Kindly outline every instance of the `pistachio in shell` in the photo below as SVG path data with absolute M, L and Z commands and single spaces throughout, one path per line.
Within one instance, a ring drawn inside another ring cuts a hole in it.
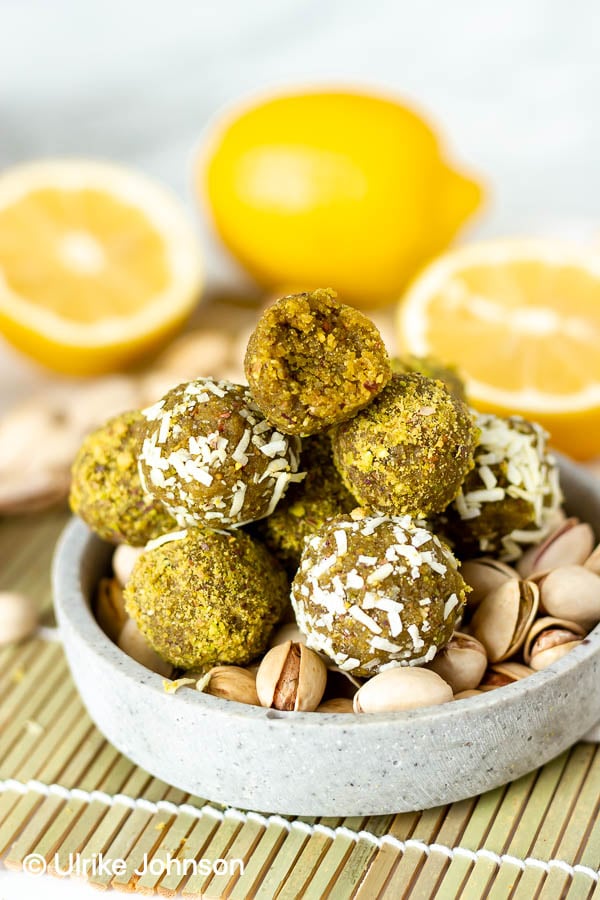
M 528 578 L 563 566 L 584 564 L 592 552 L 595 540 L 593 530 L 589 524 L 580 522 L 577 518 L 571 517 L 563 521 L 558 528 L 545 539 L 542 544 L 527 551 L 517 565 L 517 569 L 522 578 Z
M 272 648 L 264 657 L 259 667 L 256 678 L 256 689 L 261 706 L 290 711 L 315 711 L 319 705 L 324 693 L 327 681 L 327 668 L 317 653 L 309 649 L 305 644 L 289 640 Z
M 480 695 L 482 691 L 478 689 L 468 689 L 455 694 L 453 700 L 461 700 Z
M 140 556 L 144 551 L 145 547 L 135 547 L 125 544 L 119 544 L 115 549 L 112 560 L 112 564 L 114 575 L 121 587 L 125 587 L 129 580 L 135 564 Z
M 154 672 L 167 678 L 171 677 L 173 670 L 172 665 L 162 660 L 146 641 L 133 619 L 128 619 L 120 633 L 118 641 L 119 648 L 140 664 Z
M 236 666 L 216 666 L 211 669 L 201 681 L 203 692 L 225 699 L 256 706 L 260 705 L 256 687 L 256 675 L 248 669 Z
M 316 712 L 321 713 L 353 713 L 354 711 L 352 699 L 344 697 L 337 697 L 325 701 L 318 706 Z
M 546 632 L 562 632 L 571 636 L 570 640 L 582 639 L 585 635 L 585 630 L 579 625 L 572 621 L 551 616 L 542 616 L 533 623 L 528 633 L 523 646 L 523 658 L 526 664 L 530 665 L 530 661 L 533 648 L 538 639 L 543 636 Z M 548 646 L 550 642 L 549 637 L 542 643 Z M 559 635 L 556 635 L 557 639 L 557 643 L 561 643 Z
M 11 591 L 0 591 L 0 647 L 12 643 L 18 642 L 29 636 L 36 628 L 38 624 L 38 608 L 34 599 L 28 594 L 23 594 Z
M 98 585 L 94 612 L 99 625 L 108 637 L 116 644 L 128 617 L 125 609 L 122 586 L 116 579 L 108 578 L 101 578 Z
M 534 674 L 534 670 L 528 666 L 512 661 L 507 661 L 491 665 L 486 672 L 479 686 L 480 692 L 487 692 L 514 683 Z
M 487 595 L 475 611 L 471 624 L 471 630 L 474 637 L 483 644 L 491 663 L 496 663 L 504 660 L 515 654 L 522 645 L 539 608 L 539 591 L 537 585 L 531 582 L 513 579 L 506 582 Z
M 481 558 L 464 562 L 460 570 L 462 577 L 472 590 L 467 596 L 467 604 L 469 608 L 476 608 L 488 594 L 507 581 L 518 577 L 516 571 L 505 563 L 490 557 L 481 557 Z
M 451 687 L 455 695 L 464 691 L 477 688 L 487 667 L 488 660 L 485 648 L 482 643 L 472 636 L 456 631 L 448 644 L 440 650 L 428 667 L 442 677 Z
M 584 563 L 584 567 L 598 575 L 600 575 L 600 544 L 598 544 Z
M 571 565 L 550 571 L 540 582 L 540 590 L 541 604 L 545 612 L 554 617 L 566 619 L 579 625 L 587 631 L 591 630 L 600 620 L 600 576 L 584 566 Z
M 416 667 L 394 667 L 380 673 L 367 681 L 354 696 L 354 713 L 380 713 L 392 711 L 403 711 L 445 703 L 453 699 L 452 688 L 436 673 L 428 669 Z

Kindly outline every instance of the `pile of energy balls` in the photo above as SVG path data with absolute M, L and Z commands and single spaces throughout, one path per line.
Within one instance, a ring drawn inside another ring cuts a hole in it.
M 248 343 L 244 366 L 249 386 L 205 378 L 178 385 L 148 409 L 120 414 L 86 439 L 74 463 L 70 506 L 103 540 L 145 549 L 138 554 L 124 591 L 124 615 L 133 623 L 149 647 L 174 673 L 205 673 L 215 666 L 253 666 L 265 652 L 277 624 L 295 622 L 307 647 L 320 654 L 332 669 L 351 675 L 358 684 L 391 668 L 428 665 L 451 638 L 460 623 L 469 590 L 457 561 L 483 555 L 515 563 L 525 550 L 541 543 L 560 519 L 561 495 L 556 464 L 546 449 L 546 433 L 525 419 L 474 413 L 465 402 L 462 384 L 456 373 L 428 359 L 390 359 L 376 326 L 357 310 L 339 303 L 334 292 L 325 289 L 281 298 L 263 313 Z

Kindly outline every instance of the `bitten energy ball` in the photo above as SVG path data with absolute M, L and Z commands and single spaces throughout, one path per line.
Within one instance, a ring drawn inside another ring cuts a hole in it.
M 300 443 L 298 439 L 279 433 L 262 415 L 247 388 L 228 382 L 202 378 L 174 388 L 160 401 L 142 412 L 145 422 L 139 456 L 140 473 L 146 490 L 163 503 L 181 526 L 207 525 L 216 528 L 234 528 L 272 514 L 291 481 L 300 481 L 304 476 L 298 473 Z
M 197 528 L 168 535 L 151 544 L 137 562 L 124 593 L 127 610 L 152 648 L 166 661 L 175 666 L 187 669 L 220 663 L 245 665 L 265 650 L 272 630 L 288 603 L 288 582 L 283 570 L 262 545 L 243 532 L 222 533 L 205 528 Z
M 361 519 L 338 518 L 327 523 L 307 543 L 298 572 L 292 586 L 292 602 L 299 627 L 307 636 L 308 647 L 325 653 L 341 668 L 355 675 L 368 677 L 393 666 L 425 664 L 433 659 L 438 649 L 450 640 L 465 603 L 466 586 L 457 569 L 458 564 L 448 547 L 427 529 L 409 517 L 367 516 Z
M 259 523 L 259 533 L 269 549 L 278 557 L 289 570 L 295 571 L 298 567 L 306 538 L 315 533 L 327 519 L 350 512 L 358 505 L 355 499 L 345 487 L 333 463 L 330 438 L 327 432 L 306 438 L 303 442 L 300 464 L 302 469 L 308 471 L 305 480 L 292 486 L 273 514 Z
M 467 406 L 448 391 L 441 382 L 416 374 L 397 374 L 372 404 L 351 420 L 338 426 L 333 432 L 332 441 L 334 461 L 346 486 L 363 506 L 395 514 L 426 516 L 443 510 L 456 496 L 466 475 L 472 467 L 477 434 L 472 415 Z
M 541 427 L 520 417 L 501 418 L 490 414 L 481 414 L 475 419 L 480 435 L 475 455 L 475 466 L 469 474 L 451 507 L 445 512 L 450 536 L 462 550 L 472 555 L 477 553 L 498 554 L 500 559 L 507 561 L 516 560 L 522 555 L 523 548 L 541 542 L 551 530 L 562 501 L 557 464 L 546 448 L 547 434 Z
M 252 394 L 264 415 L 285 433 L 307 435 L 319 432 L 334 424 L 347 420 L 371 401 L 391 378 L 391 366 L 383 341 L 375 325 L 355 309 L 338 303 L 334 290 L 317 290 L 283 298 L 268 308 L 261 318 L 249 341 L 245 359 L 245 370 Z
M 73 512 L 78 515 L 103 539 L 115 543 L 123 542 L 135 546 L 141 546 L 176 527 L 175 521 L 158 500 L 149 498 L 142 489 L 137 463 L 138 434 L 144 419 L 140 412 L 127 412 L 109 420 L 103 427 L 90 434 L 84 441 L 73 463 L 70 496 L 70 505 Z

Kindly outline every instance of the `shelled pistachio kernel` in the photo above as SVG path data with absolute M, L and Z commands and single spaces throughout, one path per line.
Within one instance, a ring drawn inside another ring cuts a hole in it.
M 327 679 L 327 668 L 318 655 L 300 642 L 287 641 L 270 649 L 261 662 L 256 677 L 256 689 L 261 706 L 290 711 L 315 711 L 319 705 L 325 690 Z
M 378 713 L 408 710 L 446 703 L 453 699 L 452 689 L 439 675 L 428 669 L 416 667 L 395 667 L 386 670 L 368 680 L 354 696 L 353 706 L 356 713 Z

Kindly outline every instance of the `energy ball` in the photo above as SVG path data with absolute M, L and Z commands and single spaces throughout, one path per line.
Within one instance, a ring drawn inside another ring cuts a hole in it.
M 338 426 L 333 433 L 332 441 L 334 461 L 344 483 L 361 505 L 385 512 L 426 517 L 443 510 L 456 496 L 467 474 L 472 467 L 477 433 L 470 410 L 462 401 L 451 394 L 441 382 L 418 374 L 395 374 L 391 381 L 372 404 L 351 420 Z
M 124 593 L 127 612 L 134 620 L 149 644 L 161 658 L 175 666 L 188 669 L 221 663 L 245 665 L 265 650 L 272 630 L 288 603 L 288 581 L 282 569 L 261 544 L 242 531 L 224 533 L 205 528 L 196 528 L 173 533 L 150 543 L 136 564 Z
M 466 402 L 466 394 L 464 382 L 454 367 L 443 363 L 433 357 L 421 357 L 410 355 L 404 355 L 400 357 L 393 357 L 391 361 L 393 374 L 418 373 L 432 379 L 442 381 L 450 392 L 458 399 Z
M 266 310 L 250 338 L 245 358 L 245 371 L 252 394 L 264 415 L 282 431 L 289 434 L 308 435 L 322 431 L 334 424 L 347 420 L 364 407 L 382 390 L 391 377 L 391 364 L 382 339 L 375 325 L 357 310 L 339 303 L 333 290 L 323 289 L 282 298 Z
M 524 547 L 541 542 L 551 530 L 562 501 L 558 469 L 554 457 L 546 451 L 547 434 L 541 426 L 517 416 L 503 418 L 490 414 L 479 414 L 475 421 L 481 435 L 475 453 L 475 466 L 467 476 L 461 490 L 445 514 L 449 537 L 468 555 L 497 554 L 503 561 L 514 561 L 522 555 Z
M 124 413 L 111 419 L 102 427 L 87 436 L 74 460 L 69 500 L 72 511 L 81 517 L 92 530 L 105 540 L 114 543 L 124 543 L 134 546 L 142 546 L 151 540 L 176 528 L 175 521 L 158 500 L 149 497 L 143 490 L 137 466 L 138 433 L 145 420 L 139 411 Z
M 330 438 L 327 432 L 304 439 L 300 462 L 301 468 L 308 470 L 304 481 L 291 487 L 272 515 L 260 522 L 258 528 L 261 537 L 267 546 L 289 571 L 295 572 L 298 567 L 306 538 L 315 533 L 328 519 L 351 511 L 358 505 L 355 499 L 345 487 L 333 463 Z
M 308 646 L 329 656 L 340 668 L 357 676 L 369 677 L 394 666 L 426 664 L 433 659 L 437 651 L 450 640 L 464 607 L 467 588 L 458 570 L 458 564 L 449 548 L 420 523 L 407 516 L 359 516 L 356 510 L 353 517 L 340 517 L 328 522 L 307 542 L 298 572 L 292 586 L 292 601 L 298 625 L 306 635 Z
M 162 400 L 143 411 L 144 422 L 139 460 L 140 473 L 145 489 L 166 507 L 181 527 L 204 525 L 215 528 L 235 528 L 271 514 L 285 493 L 290 482 L 302 480 L 304 474 L 298 474 L 300 447 L 299 439 L 280 433 L 265 419 L 253 400 L 247 388 L 230 382 L 201 378 L 174 388 Z

